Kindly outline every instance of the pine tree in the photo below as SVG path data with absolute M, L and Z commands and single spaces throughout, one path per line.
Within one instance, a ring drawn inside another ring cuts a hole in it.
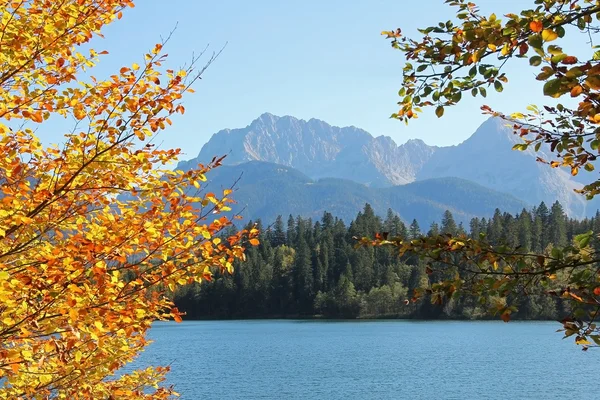
M 288 220 L 287 224 L 286 239 L 286 243 L 291 246 L 293 246 L 296 242 L 296 225 L 294 217 L 290 214 Z
M 418 223 L 416 219 L 413 219 L 412 223 L 410 224 L 409 233 L 409 238 L 411 239 L 415 239 L 421 236 L 421 231 Z
M 278 215 L 276 219 L 273 227 L 272 240 L 272 246 L 277 247 L 286 244 L 286 235 L 284 229 L 283 221 L 281 215 Z
M 504 230 L 503 225 L 503 217 L 499 209 L 496 209 L 490 223 L 489 223 L 487 235 L 489 241 L 493 244 L 499 244 L 502 242 Z
M 552 205 L 549 217 L 548 232 L 548 239 L 554 246 L 563 247 L 567 244 L 566 216 L 562 207 L 560 203 L 557 201 Z
M 458 228 L 452 214 L 449 210 L 446 210 L 443 215 L 441 225 L 441 229 L 440 229 L 442 234 L 449 234 L 454 236 L 458 233 Z
M 532 221 L 531 214 L 524 208 L 519 215 L 517 224 L 518 224 L 518 243 L 525 253 L 532 250 Z
M 474 239 L 478 239 L 479 238 L 480 230 L 480 222 L 479 218 L 475 217 L 476 218 L 472 218 L 469 224 L 469 236 Z
M 539 218 L 539 222 L 542 227 L 541 234 L 539 239 L 540 241 L 540 246 L 541 250 L 546 248 L 550 242 L 549 231 L 548 232 L 549 222 L 549 211 L 547 207 L 543 201 L 542 201 L 535 211 L 535 215 Z
M 439 226 L 436 222 L 432 222 L 430 226 L 430 228 L 427 234 L 429 236 L 436 236 L 440 234 L 440 231 Z
M 312 314 L 313 301 L 313 297 L 315 293 L 311 253 L 306 241 L 302 235 L 299 234 L 296 251 L 296 256 L 294 262 L 294 268 L 293 273 L 295 298 L 297 303 L 298 311 L 302 314 Z

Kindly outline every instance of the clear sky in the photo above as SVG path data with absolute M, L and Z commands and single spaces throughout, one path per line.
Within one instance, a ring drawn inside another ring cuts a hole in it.
M 105 39 L 94 40 L 93 48 L 111 52 L 92 73 L 99 78 L 115 73 L 122 66 L 143 60 L 143 54 L 178 24 L 177 30 L 167 48 L 170 66 L 177 67 L 207 46 L 216 51 L 227 43 L 223 53 L 195 87 L 196 93 L 185 98 L 186 114 L 174 120 L 174 125 L 160 136 L 164 146 L 183 148 L 187 158 L 194 157 L 211 135 L 221 129 L 243 127 L 264 112 L 307 119 L 318 118 L 337 126 L 355 125 L 377 136 L 386 134 L 400 144 L 411 138 L 420 138 L 430 145 L 453 145 L 465 140 L 486 118 L 478 111 L 483 99 L 469 100 L 454 109 L 448 109 L 443 119 L 437 119 L 431 110 L 408 126 L 388 118 L 396 110 L 397 94 L 401 80 L 402 54 L 392 48 L 379 32 L 401 27 L 404 33 L 418 35 L 415 29 L 452 18 L 455 12 L 440 0 L 296 0 L 290 1 L 258 0 L 254 1 L 138 0 L 135 8 L 126 10 L 122 19 L 105 28 Z M 527 104 L 540 99 L 540 87 L 533 81 L 534 72 L 525 61 L 508 69 L 510 81 L 503 94 L 488 96 L 487 104 L 506 112 L 523 111 Z M 484 11 L 501 14 L 533 4 L 533 0 L 478 1 Z M 55 132 L 47 132 L 44 141 L 56 141 L 61 128 L 57 124 Z

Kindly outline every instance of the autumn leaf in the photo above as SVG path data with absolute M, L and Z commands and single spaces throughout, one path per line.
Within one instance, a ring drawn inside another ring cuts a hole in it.
M 231 271 L 236 260 L 243 260 L 246 241 L 258 245 L 258 229 L 230 231 L 234 223 L 221 213 L 230 201 L 212 194 L 208 203 L 214 206 L 208 214 L 194 196 L 202 196 L 202 186 L 192 195 L 185 190 L 207 180 L 206 173 L 220 165 L 222 159 L 183 172 L 164 167 L 176 163 L 180 150 L 153 148 L 154 137 L 172 123 L 173 114 L 184 113 L 180 102 L 204 68 L 195 61 L 182 72 L 160 66 L 167 61 L 160 44 L 148 50 L 148 57 L 141 60 L 145 72 L 134 76 L 142 67 L 137 63 L 116 70 L 104 80 L 92 76 L 100 54 L 92 48 L 107 24 L 118 21 L 122 13 L 134 5 L 130 0 L 68 0 L 57 2 L 34 0 L 23 2 L 4 2 L 0 60 L 5 78 L 0 84 L 0 153 L 0 171 L 4 177 L 0 205 L 0 252 L 3 258 L 0 273 L 0 355 L 1 399 L 57 398 L 86 400 L 112 398 L 165 400 L 172 397 L 172 389 L 160 386 L 168 369 L 155 367 L 125 373 L 117 372 L 147 346 L 146 334 L 153 321 L 164 319 L 182 320 L 167 290 L 211 278 L 212 270 Z M 45 146 L 37 135 L 53 129 L 45 121 L 60 117 L 72 123 L 60 146 Z M 16 118 L 28 120 L 7 130 L 8 121 Z M 28 121 L 42 125 L 32 130 Z
M 576 97 L 580 95 L 583 91 L 583 87 L 581 85 L 577 85 L 573 87 L 570 92 L 571 97 Z
M 542 39 L 546 42 L 550 42 L 555 40 L 558 38 L 558 34 L 554 31 L 550 29 L 544 29 L 542 32 Z
M 538 33 L 542 31 L 543 27 L 543 25 L 541 21 L 535 20 L 533 21 L 531 21 L 529 25 L 531 30 L 536 33 Z

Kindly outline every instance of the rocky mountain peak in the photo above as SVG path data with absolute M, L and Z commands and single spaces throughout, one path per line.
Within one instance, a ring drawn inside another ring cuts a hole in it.
M 368 185 L 379 186 L 388 186 L 413 182 L 416 172 L 414 166 L 422 164 L 413 160 L 415 153 L 399 147 L 391 138 L 383 136 L 375 138 L 367 132 L 354 126 L 344 127 L 335 127 L 321 120 L 313 118 L 307 121 L 289 116 L 280 117 L 269 113 L 264 113 L 244 128 L 223 130 L 214 135 L 202 149 L 198 157 L 199 162 L 210 159 L 214 154 L 230 154 L 225 161 L 228 164 L 237 164 L 252 160 L 277 163 L 296 168 L 313 178 L 329 177 L 351 179 Z M 408 146 L 424 148 L 421 152 L 427 156 L 431 153 L 421 140 Z
M 314 118 L 307 121 L 290 116 L 277 116 L 270 113 L 265 113 L 244 128 L 236 129 L 225 129 L 215 134 L 203 147 L 198 157 L 189 163 L 207 162 L 215 155 L 229 154 L 225 160 L 226 164 L 235 165 L 251 161 L 261 161 L 279 164 L 297 169 L 312 179 L 331 178 L 347 179 L 373 187 L 384 187 L 407 184 L 419 180 L 432 178 L 455 177 L 466 179 L 495 190 L 511 194 L 533 205 L 543 201 L 550 203 L 559 200 L 571 216 L 580 217 L 590 213 L 593 206 L 572 190 L 582 186 L 563 170 L 550 168 L 535 161 L 537 154 L 530 150 L 522 152 L 512 150 L 512 146 L 522 141 L 505 122 L 498 118 L 490 118 L 481 125 L 472 136 L 458 145 L 445 147 L 430 146 L 419 139 L 412 139 L 399 146 L 388 136 L 374 137 L 364 130 L 354 127 L 336 127 Z

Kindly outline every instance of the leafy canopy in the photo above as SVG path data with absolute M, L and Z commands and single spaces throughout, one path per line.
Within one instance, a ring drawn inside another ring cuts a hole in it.
M 221 194 L 203 193 L 206 172 L 220 164 L 220 158 L 187 172 L 173 171 L 163 166 L 176 160 L 180 149 L 157 149 L 151 142 L 171 122 L 170 115 L 185 112 L 179 100 L 205 69 L 197 69 L 198 57 L 189 66 L 178 71 L 163 68 L 162 43 L 156 45 L 140 62 L 124 67 L 109 77 L 81 80 L 106 52 L 81 49 L 106 25 L 121 18 L 123 10 L 134 5 L 130 0 L 0 0 L 0 261 L 0 398 L 114 399 L 167 398 L 173 389 L 158 387 L 167 368 L 154 368 L 113 376 L 117 370 L 132 360 L 146 345 L 145 333 L 155 319 L 182 318 L 167 296 L 176 286 L 211 278 L 211 267 L 231 270 L 234 259 L 243 257 L 244 243 L 257 244 L 255 230 L 239 232 L 228 238 L 216 236 L 232 222 L 218 213 L 228 210 L 230 189 Z M 62 145 L 44 146 L 38 137 L 50 117 L 62 117 L 74 120 L 73 130 L 65 135 Z
M 418 31 L 423 35 L 417 40 L 405 37 L 400 29 L 382 32 L 391 41 L 392 47 L 401 51 L 407 60 L 403 70 L 400 107 L 391 117 L 407 122 L 417 117 L 424 108 L 433 107 L 438 117 L 443 117 L 446 108 L 458 104 L 465 94 L 486 97 L 489 88 L 501 93 L 508 79 L 502 67 L 518 58 L 528 59 L 529 66 L 537 70 L 535 79 L 544 83 L 543 94 L 549 98 L 550 105 L 529 107 L 526 113 L 519 112 L 507 114 L 482 106 L 484 112 L 507 121 L 524 140 L 513 148 L 519 150 L 548 148 L 554 160 L 537 159 L 555 168 L 568 167 L 574 176 L 582 169 L 593 171 L 600 144 L 600 47 L 594 44 L 600 28 L 600 0 L 535 0 L 530 8 L 501 16 L 483 15 L 474 3 L 461 0 L 445 0 L 447 4 L 456 10 L 456 18 Z M 455 295 L 459 289 L 498 295 L 501 299 L 513 295 L 526 296 L 528 286 L 542 284 L 548 294 L 572 300 L 572 315 L 563 321 L 566 336 L 575 335 L 576 341 L 586 349 L 593 342 L 600 346 L 600 330 L 594 322 L 600 310 L 600 274 L 597 235 L 589 232 L 576 237 L 572 244 L 563 248 L 555 247 L 542 254 L 529 253 L 510 246 L 491 246 L 484 236 L 477 239 L 447 235 L 404 241 L 379 237 L 372 241 L 363 238 L 362 244 L 394 245 L 403 253 L 418 253 L 432 262 L 429 272 L 434 283 L 416 296 L 426 293 L 435 301 Z M 579 35 L 578 39 L 589 44 L 589 54 L 582 59 L 560 45 L 567 35 Z M 500 301 L 490 307 L 507 321 L 517 306 Z M 600 192 L 600 178 L 579 190 L 591 199 Z M 433 274 L 440 267 L 444 272 L 443 276 Z M 556 103 L 562 98 L 566 98 L 565 104 Z

